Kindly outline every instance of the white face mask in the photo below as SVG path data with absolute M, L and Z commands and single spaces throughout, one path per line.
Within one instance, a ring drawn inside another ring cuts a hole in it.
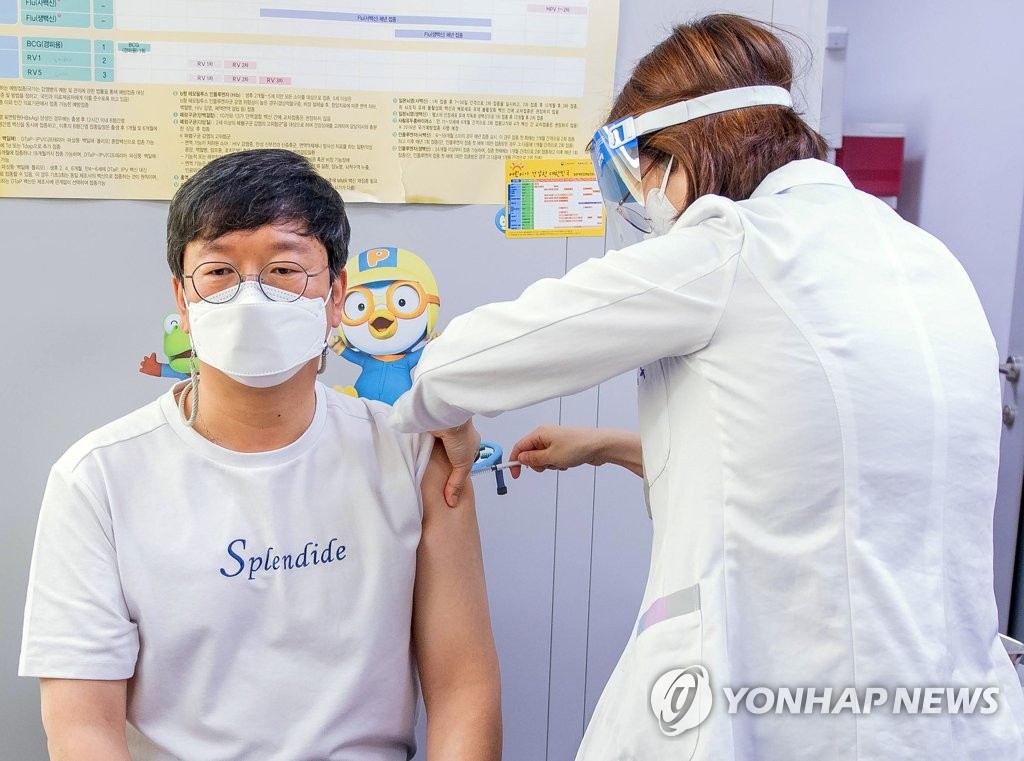
M 665 194 L 674 158 L 671 156 L 665 169 L 660 187 L 651 189 L 646 196 L 644 207 L 646 215 L 652 227 L 652 232 L 647 234 L 647 238 L 666 234 L 672 227 L 680 214 Z
M 321 354 L 326 344 L 327 323 L 325 299 L 301 297 L 291 302 L 269 300 L 254 281 L 245 281 L 233 300 L 223 303 L 213 303 L 201 300 L 188 305 L 191 342 L 198 358 L 239 382 L 252 387 L 265 388 L 281 384 L 293 377 L 308 361 Z

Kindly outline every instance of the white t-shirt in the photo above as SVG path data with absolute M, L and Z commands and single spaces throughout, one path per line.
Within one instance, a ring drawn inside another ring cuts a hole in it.
M 387 405 L 336 394 L 316 384 L 317 406 L 312 424 L 295 443 L 271 452 L 241 453 L 218 447 L 182 424 L 171 391 L 145 407 L 94 432 L 77 443 L 53 466 L 43 501 L 31 569 L 19 673 L 24 676 L 110 680 L 130 678 L 128 697 L 129 740 L 135 761 L 172 759 L 395 760 L 413 756 L 417 682 L 410 640 L 413 585 L 422 518 L 419 484 L 432 450 L 431 436 L 398 434 L 386 425 Z

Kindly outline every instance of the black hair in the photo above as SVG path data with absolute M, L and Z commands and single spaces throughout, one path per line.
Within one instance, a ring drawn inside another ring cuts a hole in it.
M 284 149 L 257 149 L 229 154 L 209 162 L 180 187 L 171 201 L 167 224 L 167 260 L 173 275 L 179 280 L 183 278 L 183 258 L 186 245 L 195 240 L 213 240 L 229 232 L 251 230 L 270 224 L 295 224 L 300 234 L 317 239 L 326 248 L 331 278 L 337 277 L 346 263 L 350 236 L 350 227 L 342 198 L 329 182 L 318 174 L 310 162 L 299 154 Z

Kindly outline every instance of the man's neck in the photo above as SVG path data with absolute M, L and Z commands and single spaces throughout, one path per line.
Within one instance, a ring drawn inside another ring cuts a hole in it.
M 268 388 L 253 388 L 237 382 L 214 368 L 202 366 L 199 393 L 199 411 L 193 430 L 219 446 L 238 452 L 264 452 L 282 448 L 294 442 L 307 430 L 313 419 L 316 409 L 315 383 L 318 358 L 306 365 L 294 376 L 283 384 Z M 193 399 L 190 394 L 186 402 L 186 414 L 191 414 Z

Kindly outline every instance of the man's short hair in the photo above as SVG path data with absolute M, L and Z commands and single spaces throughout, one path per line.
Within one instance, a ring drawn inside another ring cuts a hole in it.
M 280 149 L 257 149 L 225 155 L 208 163 L 182 185 L 171 200 L 167 225 L 167 260 L 174 277 L 181 280 L 183 276 L 183 258 L 186 245 L 195 240 L 213 240 L 229 232 L 251 230 L 270 224 L 293 224 L 299 233 L 316 239 L 326 248 L 331 279 L 338 276 L 347 261 L 350 227 L 342 198 L 329 182 L 319 175 L 307 159 L 291 151 Z

